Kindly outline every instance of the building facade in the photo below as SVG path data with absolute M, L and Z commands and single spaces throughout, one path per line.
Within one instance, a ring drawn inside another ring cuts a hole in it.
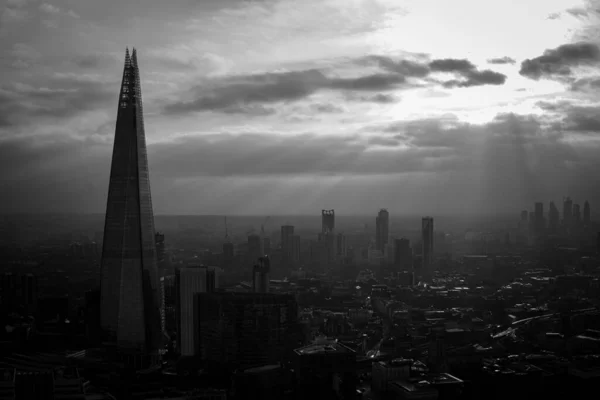
M 101 326 L 111 340 L 116 341 L 118 348 L 124 352 L 148 355 L 157 354 L 161 339 L 159 288 L 155 233 L 145 137 L 140 79 L 136 50 L 134 49 L 131 56 L 126 52 L 124 69 L 118 106 L 116 127 L 109 183 L 101 266 Z

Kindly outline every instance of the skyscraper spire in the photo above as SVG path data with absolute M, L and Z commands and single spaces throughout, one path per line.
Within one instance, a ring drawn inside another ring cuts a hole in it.
M 126 48 L 123 76 L 119 98 L 105 223 L 101 273 L 101 327 L 114 339 L 121 350 L 146 355 L 156 353 L 159 347 L 160 335 L 160 320 L 158 292 L 158 275 L 153 214 L 150 189 L 139 72 L 136 53 L 134 48 L 131 58 Z

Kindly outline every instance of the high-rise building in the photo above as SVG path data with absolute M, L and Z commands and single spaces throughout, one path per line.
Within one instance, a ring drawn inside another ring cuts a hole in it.
M 563 201 L 563 226 L 568 229 L 571 228 L 572 218 L 572 213 L 573 203 L 570 197 L 566 197 Z
M 412 249 L 410 246 L 410 242 L 407 238 L 394 239 L 394 264 L 399 270 L 406 271 L 412 271 L 413 267 L 412 253 Z
M 389 232 L 389 212 L 385 209 L 381 209 L 378 214 L 376 218 L 376 249 L 383 253 L 388 242 Z
M 340 257 L 346 257 L 347 253 L 346 242 L 346 238 L 344 234 L 340 232 L 337 236 L 337 242 L 336 246 L 337 256 Z
M 559 225 L 559 213 L 558 209 L 554 203 L 555 202 L 550 202 L 549 211 L 549 231 L 554 234 L 557 232 Z
M 544 216 L 543 203 L 541 202 L 536 202 L 534 207 L 535 213 L 535 223 L 534 221 L 535 227 L 535 235 L 539 237 L 539 236 L 543 235 L 545 228 L 545 221 Z
M 126 52 L 124 69 L 119 99 L 105 222 L 101 268 L 101 326 L 111 339 L 115 339 L 121 352 L 134 353 L 128 360 L 134 360 L 137 366 L 150 362 L 156 362 L 161 339 L 157 258 L 153 210 L 151 198 L 139 71 L 135 48 L 131 56 Z
M 572 225 L 572 227 L 577 229 L 581 227 L 582 220 L 581 219 L 581 209 L 579 204 L 573 204 Z
M 335 229 L 335 213 L 333 209 L 331 210 L 322 210 L 322 233 L 333 233 Z
M 256 260 L 260 257 L 264 256 L 263 243 L 262 238 L 258 235 L 254 234 L 247 237 L 248 245 L 248 252 L 247 256 L 249 261 L 252 262 Z
M 583 214 L 583 224 L 586 228 L 590 226 L 591 220 L 591 210 L 590 205 L 588 201 L 585 201 L 584 205 Z
M 301 237 L 298 235 L 293 235 L 292 238 L 292 262 L 297 264 L 300 260 L 301 244 Z
M 263 237 L 263 255 L 271 256 L 271 239 L 268 237 Z
M 268 257 L 259 257 L 257 263 L 253 267 L 253 292 L 258 293 L 268 293 L 269 291 L 270 282 L 269 278 L 270 268 L 270 261 Z
M 423 270 L 425 271 L 431 266 L 433 262 L 434 246 L 433 239 L 434 235 L 433 218 L 431 217 L 422 217 L 422 240 L 423 244 L 422 255 Z
M 284 263 L 292 262 L 293 258 L 293 246 L 294 226 L 289 225 L 285 225 L 281 227 L 281 239 L 282 259 Z
M 239 368 L 262 365 L 279 363 L 284 356 L 287 338 L 292 329 L 296 327 L 298 315 L 298 307 L 293 295 L 266 293 L 217 293 L 200 293 L 196 295 L 196 302 L 198 306 L 198 317 L 200 324 L 201 355 L 203 359 L 231 365 L 235 365 Z
M 223 263 L 222 263 L 224 267 L 230 267 L 233 263 L 235 255 L 235 250 L 234 245 L 230 241 L 226 241 L 223 245 L 222 247 L 223 255 Z
M 197 354 L 198 350 L 198 323 L 195 308 L 194 297 L 196 293 L 200 293 L 213 292 L 219 285 L 218 273 L 216 268 L 212 267 L 195 266 L 176 269 L 176 291 L 177 343 L 181 356 L 193 356 Z

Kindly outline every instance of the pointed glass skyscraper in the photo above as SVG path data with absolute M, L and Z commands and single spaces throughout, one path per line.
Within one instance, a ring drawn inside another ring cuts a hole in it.
M 119 350 L 144 355 L 156 354 L 161 339 L 159 302 L 157 257 L 154 239 L 155 235 L 146 146 L 139 72 L 136 52 L 133 48 L 131 58 L 127 49 L 119 99 L 105 222 L 101 270 L 101 325 L 110 338 L 116 341 Z

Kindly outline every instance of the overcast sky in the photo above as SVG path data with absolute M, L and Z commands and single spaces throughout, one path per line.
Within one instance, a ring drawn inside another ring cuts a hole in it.
M 565 194 L 600 207 L 600 1 L 550 0 L 491 1 L 471 0 L 102 0 L 0 0 L 0 211 L 105 212 L 119 86 L 126 46 L 137 47 L 142 85 L 154 209 L 156 214 L 318 214 L 322 208 L 334 208 L 339 213 L 375 214 L 380 206 L 393 213 L 433 215 L 476 212 L 510 212 L 533 207 L 533 201 L 560 202 Z

